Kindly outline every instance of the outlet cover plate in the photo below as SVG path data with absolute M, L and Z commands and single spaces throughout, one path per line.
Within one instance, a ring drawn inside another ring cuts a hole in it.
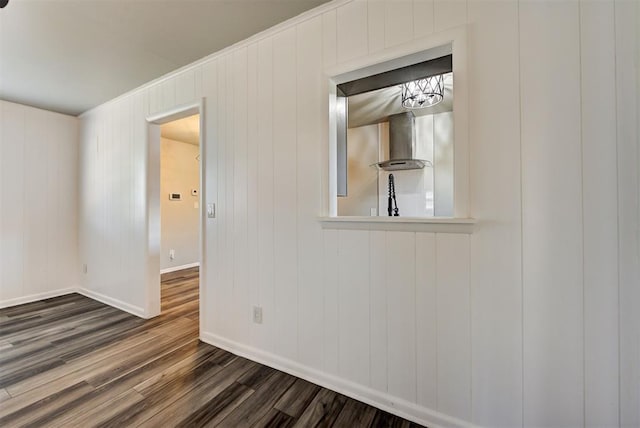
M 253 322 L 257 324 L 262 324 L 263 317 L 262 314 L 262 308 L 258 306 L 254 306 L 253 309 Z

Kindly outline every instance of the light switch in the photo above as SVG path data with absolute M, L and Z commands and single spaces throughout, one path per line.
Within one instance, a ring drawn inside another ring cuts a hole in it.
M 207 217 L 210 218 L 215 218 L 215 205 L 214 203 L 210 203 L 208 204 L 207 205 Z

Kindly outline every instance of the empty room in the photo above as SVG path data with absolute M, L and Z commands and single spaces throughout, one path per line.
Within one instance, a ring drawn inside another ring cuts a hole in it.
M 549 427 L 640 427 L 640 0 L 0 0 L 0 427 Z

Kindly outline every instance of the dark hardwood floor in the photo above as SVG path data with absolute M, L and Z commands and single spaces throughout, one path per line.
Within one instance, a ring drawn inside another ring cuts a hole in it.
M 210 426 L 233 427 L 317 427 L 413 427 L 417 425 L 334 392 L 198 341 L 198 272 L 197 268 L 162 275 L 162 315 L 150 320 L 144 320 L 77 294 L 73 294 L 0 310 L 0 427 L 118 427 L 133 426 L 156 427 L 191 427 Z

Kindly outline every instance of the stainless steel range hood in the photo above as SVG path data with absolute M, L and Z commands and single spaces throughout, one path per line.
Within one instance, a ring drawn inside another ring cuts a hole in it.
M 415 152 L 416 145 L 415 132 L 415 118 L 413 112 L 410 111 L 389 116 L 389 159 L 372 165 L 380 169 L 387 171 L 421 169 L 427 166 L 432 166 L 431 162 L 427 160 L 415 159 Z

